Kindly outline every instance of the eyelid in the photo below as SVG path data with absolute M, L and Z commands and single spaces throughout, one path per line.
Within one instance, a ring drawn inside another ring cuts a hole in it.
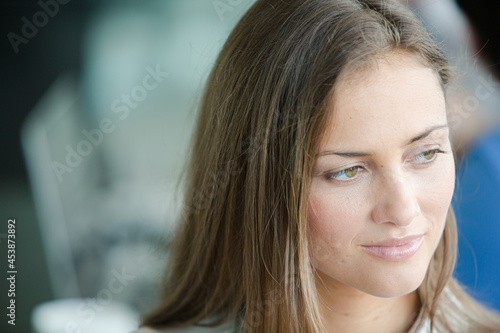
M 438 149 L 442 151 L 441 146 L 438 144 L 426 144 L 428 145 L 419 146 L 412 149 L 406 153 L 403 157 L 403 161 L 411 160 L 413 158 L 423 153 Z
M 336 168 L 332 168 L 322 173 L 325 174 L 330 174 L 338 172 L 354 167 L 359 167 L 364 169 L 368 169 L 370 167 L 370 163 L 366 161 L 362 161 L 358 160 L 359 161 L 353 161 L 349 163 L 347 163 Z
M 362 174 L 368 171 L 366 167 L 367 166 L 362 165 L 362 163 L 358 163 L 350 166 L 344 167 L 340 169 L 333 171 L 329 171 L 322 173 L 322 177 L 326 177 L 327 181 L 340 183 L 342 184 L 346 184 L 357 180 L 361 177 L 360 174 Z M 357 174 L 353 178 L 347 179 L 342 180 L 337 178 L 333 178 L 332 176 L 337 173 L 345 171 L 351 168 L 355 168 L 356 166 L 358 169 Z
M 448 152 L 443 150 L 439 147 L 435 148 L 433 148 L 427 149 L 415 154 L 409 159 L 407 160 L 414 161 L 415 158 L 423 154 L 430 152 L 434 152 L 434 153 L 433 157 L 429 160 L 423 161 L 417 161 L 416 164 L 421 166 L 434 162 L 437 158 L 439 153 L 440 154 L 447 154 Z
M 314 173 L 314 176 L 326 178 L 328 182 L 329 181 L 345 184 L 356 181 L 366 172 L 370 172 L 370 168 L 373 166 L 373 162 L 371 160 L 359 161 L 353 161 L 353 162 L 334 169 L 328 169 L 327 171 L 319 172 Z M 445 150 L 444 150 L 441 145 L 437 143 L 421 145 L 412 149 L 406 153 L 403 157 L 403 163 L 409 162 L 413 162 L 415 158 L 421 154 L 426 153 L 432 151 L 436 151 L 436 153 L 431 160 L 426 161 L 416 162 L 414 164 L 423 166 L 436 160 L 438 154 L 446 154 L 450 152 Z M 354 167 L 358 167 L 359 169 L 357 175 L 351 179 L 347 180 L 340 180 L 336 178 L 329 178 L 334 174 Z

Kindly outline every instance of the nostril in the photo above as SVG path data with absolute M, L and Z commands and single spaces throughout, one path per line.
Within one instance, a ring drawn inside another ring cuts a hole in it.
M 377 193 L 376 199 L 372 212 L 372 218 L 375 223 L 391 223 L 401 227 L 410 226 L 420 213 L 420 209 L 417 197 L 412 188 L 411 184 L 399 178 L 393 177 L 392 179 L 388 180 L 381 184 L 380 189 Z

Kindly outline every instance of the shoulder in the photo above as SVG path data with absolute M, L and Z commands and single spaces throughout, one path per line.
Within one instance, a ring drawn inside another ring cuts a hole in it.
M 414 328 L 411 332 L 414 333 L 431 333 L 431 329 L 430 322 L 431 321 L 426 318 L 423 321 L 423 323 Z
M 234 321 L 230 321 L 220 326 L 214 327 L 209 327 L 191 326 L 183 328 L 163 329 L 154 329 L 146 327 L 142 327 L 134 333 L 234 333 L 236 332 L 235 328 Z
M 194 326 L 189 326 L 191 327 L 187 327 L 178 329 L 157 329 L 147 328 L 145 327 L 141 328 L 135 332 L 133 333 L 208 333 L 217 332 L 212 330 L 211 330 Z

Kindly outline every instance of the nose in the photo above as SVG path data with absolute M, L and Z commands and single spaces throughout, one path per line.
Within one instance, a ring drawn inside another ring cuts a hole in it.
M 393 174 L 383 177 L 375 194 L 375 205 L 372 211 L 372 218 L 375 223 L 391 223 L 401 228 L 409 226 L 420 213 L 420 208 L 415 189 L 411 181 L 398 174 Z

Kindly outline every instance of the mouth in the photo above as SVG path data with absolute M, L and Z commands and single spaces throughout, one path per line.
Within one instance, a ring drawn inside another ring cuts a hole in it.
M 372 255 L 387 261 L 402 261 L 412 257 L 419 249 L 423 241 L 424 235 L 416 235 L 414 236 L 409 236 L 402 238 L 393 238 L 382 241 L 374 244 L 362 245 L 363 250 Z

